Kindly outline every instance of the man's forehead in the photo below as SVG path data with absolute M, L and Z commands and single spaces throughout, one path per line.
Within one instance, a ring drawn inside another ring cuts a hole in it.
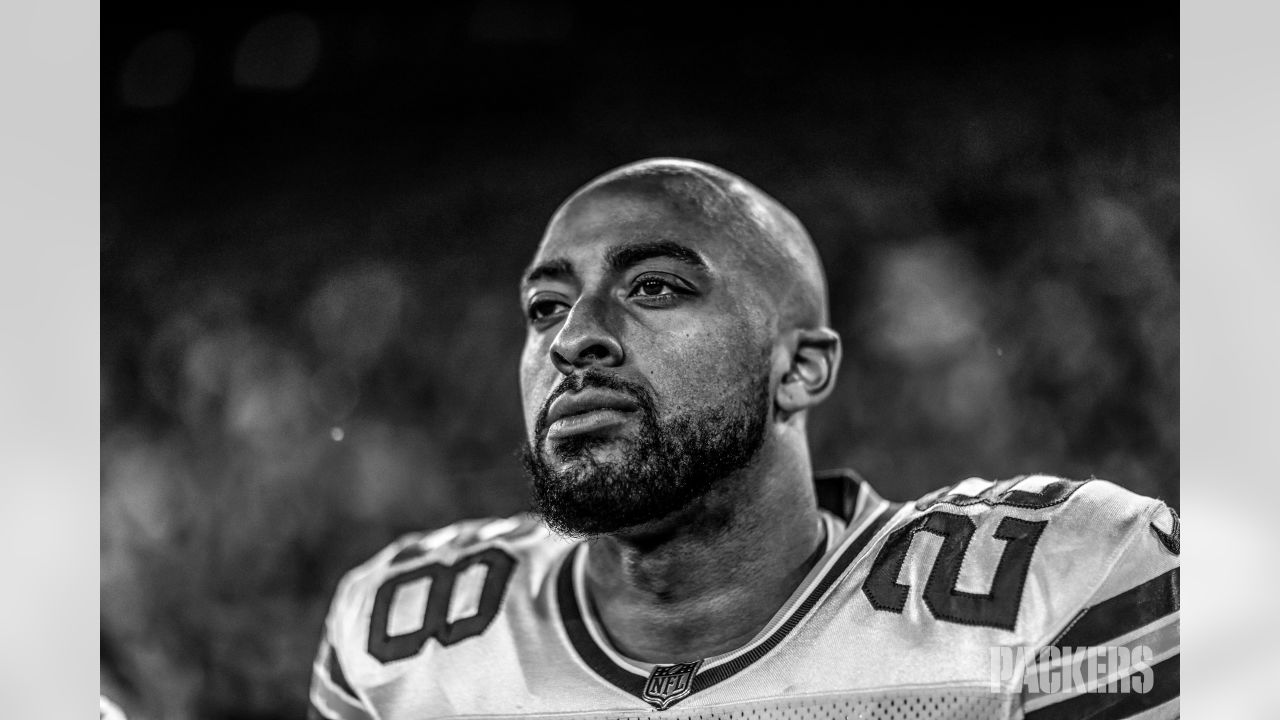
M 547 237 L 586 231 L 612 230 L 622 233 L 643 233 L 646 227 L 677 226 L 706 229 L 713 229 L 715 219 L 699 204 L 666 190 L 660 186 L 625 184 L 615 184 L 589 189 L 571 198 L 557 213 L 548 227 Z
M 672 197 L 659 194 L 599 191 L 576 197 L 560 210 L 549 225 L 535 255 L 533 265 L 571 255 L 600 256 L 617 253 L 628 246 L 662 244 L 687 247 L 702 256 L 711 251 L 710 245 L 724 234 L 725 228 L 718 227 L 701 213 Z
M 556 264 L 584 263 L 608 267 L 607 255 L 621 245 L 666 242 L 683 245 L 706 259 L 702 266 L 723 278 L 741 277 L 768 289 L 789 320 L 808 326 L 826 323 L 826 288 L 820 261 L 801 223 L 776 201 L 742 179 L 719 169 L 689 161 L 646 161 L 607 173 L 577 192 L 559 208 L 549 224 L 530 267 L 533 271 Z

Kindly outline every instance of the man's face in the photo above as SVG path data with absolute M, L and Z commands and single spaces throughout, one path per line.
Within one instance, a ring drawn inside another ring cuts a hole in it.
M 696 502 L 726 476 L 749 463 L 764 441 L 772 405 L 770 367 L 776 318 L 749 244 L 736 241 L 689 206 L 656 191 L 628 192 L 604 189 L 579 197 L 554 220 L 521 288 L 528 328 L 521 364 L 521 384 L 528 437 L 524 460 L 533 480 L 536 507 L 553 528 L 576 535 L 613 532 L 665 517 Z

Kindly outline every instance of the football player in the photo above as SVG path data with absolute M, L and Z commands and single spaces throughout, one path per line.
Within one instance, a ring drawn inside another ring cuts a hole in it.
M 800 221 L 766 193 L 722 169 L 694 161 L 659 158 L 621 167 L 587 184 L 556 210 L 519 288 L 528 326 L 520 373 L 535 514 L 467 523 L 402 538 L 343 579 L 334 599 L 313 671 L 312 715 L 338 720 L 462 717 L 509 718 L 556 717 L 631 718 L 658 712 L 669 718 L 1159 718 L 1178 713 L 1178 524 L 1170 508 L 1101 480 L 1075 481 L 1035 474 L 998 482 L 971 478 L 905 505 L 887 501 L 851 472 L 813 473 L 806 440 L 807 412 L 831 393 L 841 356 L 840 337 L 828 327 L 826 283 L 818 256 Z

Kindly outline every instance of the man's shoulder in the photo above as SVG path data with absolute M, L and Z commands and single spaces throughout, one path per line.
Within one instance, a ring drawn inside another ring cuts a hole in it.
M 933 513 L 943 512 L 966 517 L 975 529 L 990 526 L 996 538 L 1004 540 L 1009 533 L 1034 534 L 1046 560 L 1056 558 L 1068 561 L 1076 572 L 1091 564 L 1094 570 L 1105 571 L 1126 553 L 1176 558 L 1180 552 L 1179 516 L 1161 500 L 1138 494 L 1113 482 L 1096 478 L 1078 480 L 1036 473 L 997 481 L 973 478 L 936 490 L 911 503 L 910 510 L 899 515 L 898 523 L 930 524 L 921 518 Z M 1035 563 L 1034 568 L 1057 570 L 1057 563 Z M 1005 548 L 992 544 L 991 549 L 1002 553 Z
M 865 590 L 874 608 L 901 612 L 908 598 L 898 580 L 904 566 L 922 565 L 923 600 L 935 618 L 954 623 L 1028 632 L 1042 640 L 1050 638 L 1083 609 L 1129 593 L 1140 599 L 1151 590 L 1170 611 L 1176 610 L 1180 532 L 1178 515 L 1160 500 L 1140 495 L 1109 481 L 1097 479 L 1075 480 L 1037 473 L 998 481 L 971 478 L 928 494 L 911 503 L 895 504 L 893 521 L 885 527 Z M 911 551 L 916 534 L 936 535 L 936 558 L 931 563 Z
M 1089 525 L 1095 530 L 1104 526 L 1129 524 L 1166 506 L 1162 501 L 1136 493 L 1110 481 L 1096 478 L 1072 479 L 1046 474 L 1028 474 L 1001 480 L 990 480 L 973 477 L 928 493 L 912 503 L 917 511 L 923 512 L 935 509 L 965 510 L 967 514 L 1002 513 L 1035 514 Z
M 417 567 L 434 564 L 451 565 L 472 555 L 495 549 L 519 559 L 535 559 L 541 556 L 562 552 L 574 543 L 551 532 L 537 517 L 526 512 L 512 516 L 466 519 L 432 530 L 411 532 L 400 536 L 366 561 L 347 573 L 347 582 L 358 582 L 364 578 L 394 574 L 407 566 Z
M 338 585 L 327 616 L 324 637 L 313 668 L 312 703 L 343 717 L 370 717 L 358 688 L 385 686 L 404 674 L 417 672 L 454 645 L 474 654 L 478 644 L 463 642 L 482 637 L 510 639 L 526 628 L 553 569 L 576 542 L 552 533 L 534 516 L 522 514 L 511 517 L 465 520 L 428 532 L 414 532 L 401 536 L 365 562 L 346 573 Z M 518 607 L 519 620 L 512 620 L 512 605 Z
M 398 538 L 371 559 L 369 563 L 376 563 L 381 559 L 392 564 L 420 558 L 448 559 L 455 556 L 497 545 L 513 548 L 527 548 L 555 538 L 536 517 L 528 513 L 522 513 L 507 517 L 495 517 L 466 519 L 432 530 L 407 533 Z
M 1015 517 L 1033 521 L 1053 520 L 1055 536 L 1087 533 L 1094 543 L 1105 544 L 1108 539 L 1118 539 L 1138 527 L 1154 521 L 1162 532 L 1156 536 L 1164 538 L 1176 549 L 1176 514 L 1161 500 L 1141 495 L 1112 482 L 1098 478 L 1074 479 L 1039 473 L 994 480 L 972 477 L 930 492 L 915 500 L 887 503 L 867 481 L 850 470 L 819 472 L 814 478 L 820 506 L 845 520 L 851 530 L 887 505 L 894 517 L 887 529 L 907 523 L 924 515 L 939 512 L 964 515 L 974 521 Z
M 462 520 L 431 531 L 412 532 L 401 536 L 363 563 L 345 574 L 337 587 L 330 620 L 362 610 L 366 615 L 379 594 L 394 593 L 399 587 L 421 580 L 428 583 L 454 579 L 465 574 L 506 575 L 516 572 L 537 576 L 544 575 L 575 542 L 553 533 L 533 515 L 523 513 L 509 517 Z
M 1106 701 L 1120 696 L 1068 692 L 1062 673 L 1078 679 L 1086 657 L 1096 659 L 1106 648 L 1106 669 L 1118 678 L 1145 666 L 1144 687 L 1153 688 L 1141 708 L 1176 704 L 1179 668 L 1179 519 L 1166 504 L 1102 479 L 1076 480 L 1040 474 L 995 481 L 972 477 L 905 503 L 862 499 L 839 558 L 858 557 L 833 596 L 823 640 L 851 669 L 891 684 L 951 683 L 957 686 L 996 681 L 1028 714 L 1044 709 L 1047 717 L 1092 717 Z M 890 648 L 872 655 L 841 654 L 841 644 L 854 629 L 874 639 L 876 648 Z M 1035 677 L 1037 683 L 1022 685 L 1024 677 Z

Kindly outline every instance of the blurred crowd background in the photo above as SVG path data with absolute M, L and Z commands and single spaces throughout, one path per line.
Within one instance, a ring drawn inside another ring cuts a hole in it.
M 853 466 L 890 498 L 905 500 L 969 476 L 1004 477 L 1031 471 L 1106 478 L 1178 506 L 1178 75 L 1176 10 L 1065 8 L 1025 17 L 971 7 L 938 14 L 919 8 L 825 16 L 789 6 L 712 12 L 670 2 L 607 8 L 584 2 L 533 4 L 482 0 L 425 7 L 410 15 L 374 11 L 300 12 L 284 8 L 104 12 L 102 29 L 101 444 L 102 687 L 136 718 L 300 718 L 325 609 L 339 576 L 399 534 L 467 517 L 510 514 L 527 506 L 516 449 L 523 432 L 515 373 L 524 330 L 515 285 L 552 211 L 568 193 L 603 170 L 646 156 L 683 155 L 723 165 L 772 193 L 806 222 L 830 273 L 833 322 L 846 341 L 837 393 L 809 423 L 816 467 Z

